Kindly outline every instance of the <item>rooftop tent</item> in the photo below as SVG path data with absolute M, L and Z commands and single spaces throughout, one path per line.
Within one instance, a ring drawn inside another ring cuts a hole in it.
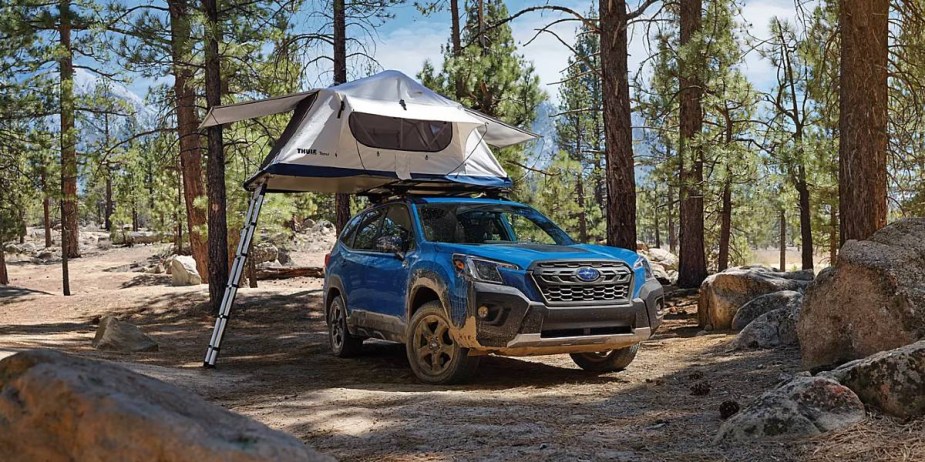
M 466 187 L 508 188 L 512 183 L 488 146 L 505 147 L 534 139 L 535 135 L 464 107 L 432 91 L 400 72 L 386 71 L 370 77 L 332 87 L 263 100 L 213 108 L 206 116 L 201 128 L 293 110 L 293 115 L 286 129 L 262 164 L 259 172 L 245 183 L 250 190 L 264 182 L 269 191 L 294 192 L 363 193 L 391 184 L 412 183 L 453 184 Z

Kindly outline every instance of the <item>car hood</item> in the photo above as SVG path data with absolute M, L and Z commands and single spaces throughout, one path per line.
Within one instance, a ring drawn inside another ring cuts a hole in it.
M 582 261 L 601 260 L 610 260 L 621 261 L 632 267 L 638 258 L 637 253 L 626 249 L 598 245 L 580 244 L 562 246 L 527 243 L 495 244 L 462 244 L 434 243 L 439 252 L 465 254 L 515 264 L 524 270 L 537 261 L 560 260 L 578 260 Z

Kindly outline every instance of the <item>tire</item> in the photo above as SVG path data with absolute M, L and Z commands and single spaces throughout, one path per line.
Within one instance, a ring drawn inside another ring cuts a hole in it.
M 346 314 L 345 303 L 341 295 L 337 295 L 330 303 L 328 321 L 329 343 L 334 356 L 344 358 L 356 356 L 360 353 L 362 348 L 363 338 L 354 336 L 349 333 L 346 322 Z
M 571 358 L 578 366 L 587 371 L 597 373 L 615 372 L 624 370 L 634 359 L 639 349 L 639 343 L 631 346 L 606 352 L 596 353 L 576 353 L 570 354 Z
M 430 384 L 456 384 L 465 382 L 473 376 L 479 363 L 480 356 L 469 356 L 469 350 L 460 346 L 452 337 L 449 331 L 450 323 L 440 301 L 431 301 L 419 308 L 412 317 L 406 346 L 407 356 L 412 370 L 420 381 Z

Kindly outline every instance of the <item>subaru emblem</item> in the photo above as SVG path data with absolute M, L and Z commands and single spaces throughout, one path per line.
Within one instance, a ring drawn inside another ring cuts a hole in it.
M 576 278 L 584 282 L 593 282 L 597 280 L 601 277 L 601 273 L 596 269 L 589 267 L 582 267 L 575 271 Z

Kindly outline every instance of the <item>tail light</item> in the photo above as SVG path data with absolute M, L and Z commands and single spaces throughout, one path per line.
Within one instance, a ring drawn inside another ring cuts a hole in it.
M 324 266 L 326 269 L 329 265 L 330 259 L 331 259 L 331 255 L 330 253 L 326 253 L 324 259 Z

